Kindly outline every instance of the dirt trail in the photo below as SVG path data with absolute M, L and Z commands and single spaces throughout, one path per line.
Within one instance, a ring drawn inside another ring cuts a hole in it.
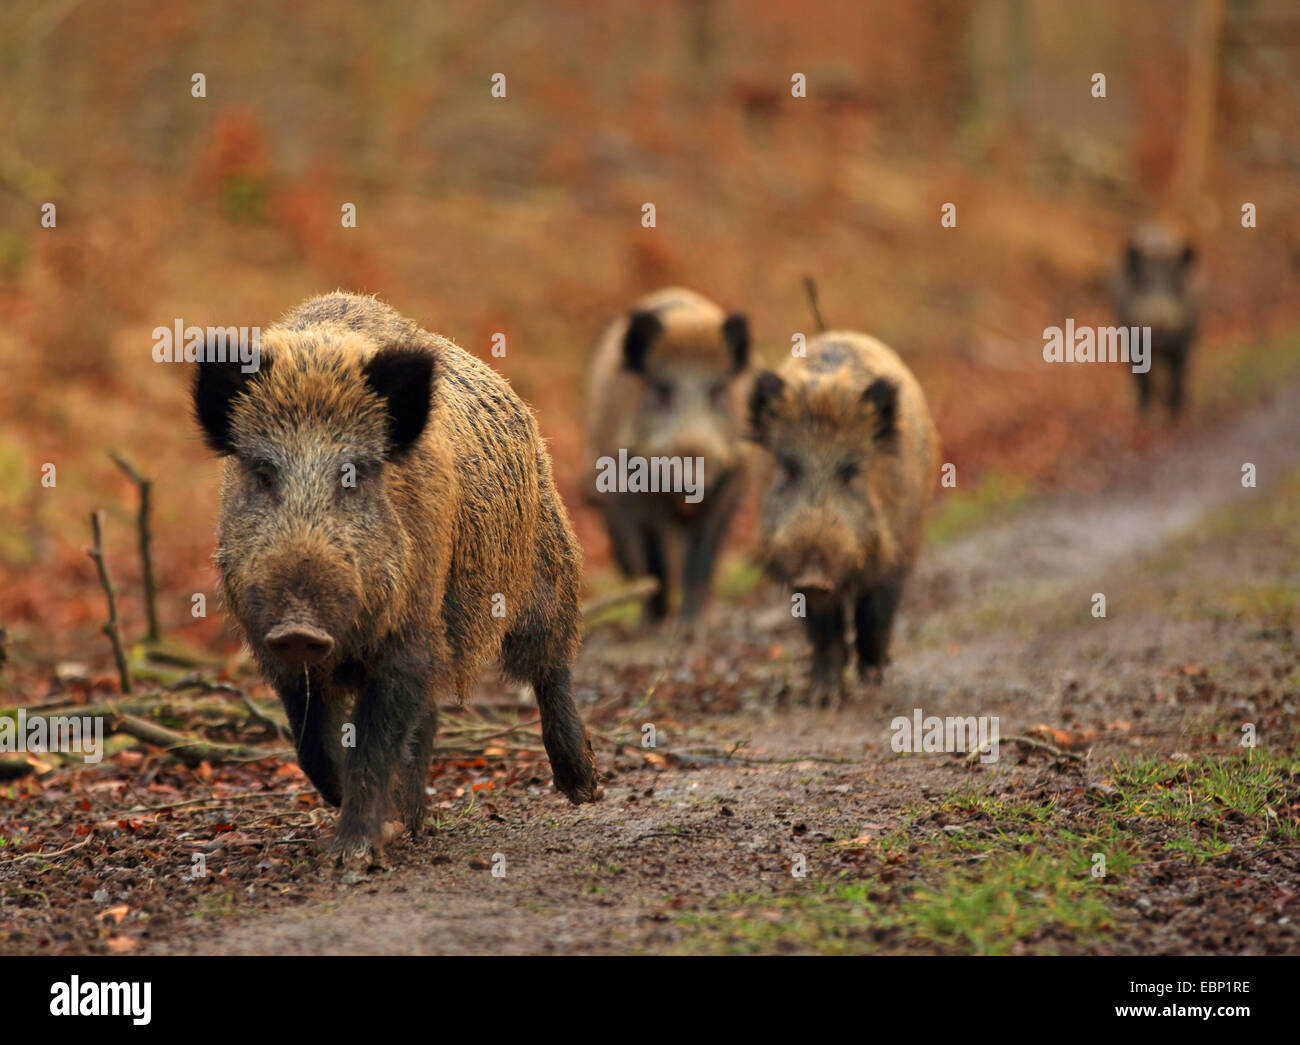
M 507 790 L 467 811 L 419 844 L 402 842 L 390 850 L 391 871 L 348 883 L 322 872 L 286 898 L 264 890 L 264 913 L 168 935 L 158 945 L 181 953 L 486 953 L 669 950 L 682 945 L 681 912 L 708 909 L 730 894 L 806 888 L 791 877 L 792 859 L 803 853 L 812 883 L 859 866 L 826 843 L 866 832 L 945 830 L 914 817 L 946 794 L 973 786 L 1039 803 L 1076 800 L 1104 779 L 1110 754 L 1231 749 L 1233 724 L 1245 713 L 1266 724 L 1285 712 L 1256 676 L 1295 670 L 1292 641 L 1264 642 L 1244 624 L 1175 611 L 1189 573 L 1213 585 L 1218 567 L 1202 555 L 1185 564 L 1170 547 L 1218 510 L 1264 494 L 1300 466 L 1300 385 L 1293 385 L 1236 423 L 1193 434 L 1156 458 L 1136 462 L 1113 488 L 1099 495 L 1056 497 L 1002 523 L 928 551 L 905 605 L 887 683 L 839 712 L 777 707 L 777 698 L 804 685 L 806 651 L 780 592 L 764 588 L 735 606 L 714 606 L 708 638 L 689 646 L 599 632 L 589 640 L 580 663 L 578 690 L 590 700 L 624 691 L 627 734 L 649 721 L 667 735 L 665 750 L 689 754 L 676 765 L 655 769 L 601 745 L 602 764 L 614 771 L 603 803 L 574 810 L 553 795 Z M 1149 880 L 1114 893 L 1118 924 L 1108 950 L 1298 950 L 1300 918 L 1252 922 L 1250 889 L 1298 892 L 1294 852 L 1279 864 L 1158 867 Z M 1020 755 L 1007 746 L 996 769 L 971 774 L 954 755 L 898 756 L 888 746 L 890 720 L 919 706 L 928 714 L 999 714 L 1004 736 L 1038 723 L 1104 730 L 1123 719 L 1126 733 L 1099 740 L 1085 766 Z M 1263 549 L 1243 545 L 1230 554 L 1233 581 L 1267 577 L 1275 567 Z M 749 763 L 689 753 L 740 745 Z M 1066 937 L 1035 944 L 1055 951 L 1087 949 Z M 1260 490 L 1242 489 L 1241 466 L 1257 467 Z M 1094 592 L 1107 593 L 1107 620 L 1089 614 Z M 660 682 L 648 706 L 631 713 L 647 685 Z M 881 948 L 922 950 L 885 934 Z

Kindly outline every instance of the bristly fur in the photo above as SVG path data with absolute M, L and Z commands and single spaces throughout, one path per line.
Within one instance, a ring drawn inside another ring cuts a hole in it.
M 1123 327 L 1149 330 L 1151 354 L 1147 369 L 1134 372 L 1140 410 L 1147 411 L 1154 395 L 1162 395 L 1175 419 L 1181 413 L 1184 403 L 1188 361 L 1197 337 L 1204 284 L 1197 249 L 1178 228 L 1160 221 L 1142 223 L 1129 238 L 1111 282 L 1118 322 Z
M 846 604 L 858 631 L 857 649 L 863 670 L 878 671 L 885 662 L 895 606 L 919 552 L 938 467 L 938 440 L 919 385 L 898 356 L 880 342 L 855 332 L 831 331 L 808 341 L 806 356 L 789 359 L 777 372 L 765 371 L 756 376 L 749 402 L 750 437 L 769 451 L 775 466 L 760 506 L 758 555 L 771 574 L 807 594 L 806 626 L 814 646 L 814 694 L 826 702 L 842 685 Z
M 378 851 L 377 824 L 392 769 L 383 745 L 424 759 L 395 785 L 409 803 L 404 815 L 419 820 L 437 695 L 468 697 L 485 664 L 500 653 L 506 673 L 536 687 L 556 783 L 576 802 L 596 798 L 596 769 L 588 741 L 568 694 L 568 671 L 578 649 L 580 552 L 552 478 L 551 463 L 531 412 L 498 373 L 441 336 L 430 334 L 373 297 L 336 293 L 309 300 L 262 333 L 263 368 L 226 398 L 224 414 L 197 390 L 231 388 L 218 374 L 196 380 L 196 408 L 208 437 L 228 452 L 216 557 L 229 610 L 301 730 L 300 762 L 328 799 L 344 803 L 337 847 L 354 852 Z M 306 620 L 335 639 L 330 658 L 311 670 L 311 702 L 305 701 L 301 673 L 288 672 L 263 639 L 270 626 Z M 344 758 L 329 730 L 355 696 L 357 718 L 370 717 L 368 738 L 358 729 L 358 755 Z M 318 696 L 333 709 L 312 720 L 308 709 Z M 353 488 L 338 481 L 349 466 L 358 478 Z M 258 485 L 264 475 L 275 475 L 273 492 Z
M 647 613 L 654 619 L 666 615 L 680 579 L 670 567 L 676 546 L 684 546 L 681 577 L 683 617 L 698 615 L 708 594 L 717 551 L 743 494 L 749 462 L 743 436 L 744 406 L 751 374 L 748 322 L 739 312 L 728 315 L 710 300 L 683 288 L 669 288 L 644 297 L 605 329 L 592 358 L 587 389 L 587 499 L 602 510 L 617 564 L 627 576 L 656 576 L 661 589 L 647 601 Z M 617 459 L 620 451 L 639 458 L 702 458 L 707 489 L 699 504 L 684 504 L 681 497 L 631 493 L 596 493 L 595 477 L 600 459 Z

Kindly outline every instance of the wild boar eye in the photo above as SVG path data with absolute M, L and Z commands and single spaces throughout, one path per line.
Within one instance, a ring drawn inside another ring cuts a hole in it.
M 713 383 L 710 387 L 709 392 L 711 400 L 716 403 L 721 400 L 726 389 L 725 382 L 719 382 Z
M 788 482 L 794 482 L 798 480 L 802 473 L 802 468 L 799 461 L 795 458 L 790 456 L 784 456 L 779 459 L 779 463 L 784 477 Z
M 673 389 L 671 383 L 662 381 L 654 381 L 652 385 L 655 397 L 659 405 L 666 405 L 670 403 Z
M 257 463 L 252 468 L 253 475 L 259 489 L 266 491 L 271 491 L 276 487 L 278 478 L 275 468 L 267 463 Z
M 847 461 L 840 464 L 837 469 L 837 477 L 841 482 L 846 483 L 850 482 L 860 474 L 861 469 L 860 464 L 856 461 Z

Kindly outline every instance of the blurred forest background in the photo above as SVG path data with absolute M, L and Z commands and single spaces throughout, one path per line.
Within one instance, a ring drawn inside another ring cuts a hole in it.
M 1192 358 L 1190 426 L 1240 411 L 1300 366 L 1300 14 L 1284 1 L 936 0 L 818 4 L 796 0 L 552 3 L 112 2 L 11 0 L 0 8 L 0 499 L 0 623 L 25 671 L 0 675 L 10 697 L 60 657 L 102 655 L 103 596 L 87 553 L 90 511 L 105 509 L 108 550 L 129 635 L 142 623 L 132 485 L 107 456 L 119 449 L 154 479 L 155 553 L 165 631 L 233 649 L 219 612 L 191 620 L 190 594 L 215 591 L 211 556 L 219 471 L 189 420 L 186 367 L 153 363 L 151 329 L 163 324 L 265 325 L 307 296 L 339 287 L 373 292 L 487 360 L 493 333 L 507 334 L 508 357 L 493 361 L 537 410 L 594 577 L 607 567 L 604 536 L 579 499 L 581 376 L 590 344 L 611 315 L 663 284 L 685 284 L 749 314 L 759 356 L 774 363 L 813 325 L 800 279 L 815 276 L 829 323 L 868 331 L 897 348 L 922 379 L 960 486 L 939 504 L 937 536 L 1048 487 L 1099 487 L 1117 462 L 1179 433 L 1137 421 L 1127 368 L 1044 366 L 1041 330 L 1056 323 L 1111 323 L 1106 281 L 1129 227 L 1150 213 L 1173 214 L 1193 228 L 1209 278 L 1202 339 Z M 943 203 L 957 204 L 957 228 L 940 228 Z M 1258 207 L 1258 228 L 1241 228 L 1242 203 Z M 357 228 L 340 227 L 342 203 L 357 205 Z M 45 202 L 57 204 L 57 229 L 40 227 Z M 658 227 L 641 227 L 642 203 L 656 204 Z M 506 74 L 507 98 L 490 96 L 492 74 Z M 807 98 L 791 97 L 792 74 L 807 76 Z M 191 97 L 192 74 L 206 75 L 206 98 Z M 57 487 L 41 487 L 45 463 L 57 465 Z M 1108 77 L 1104 100 L 1090 94 L 1096 72 Z

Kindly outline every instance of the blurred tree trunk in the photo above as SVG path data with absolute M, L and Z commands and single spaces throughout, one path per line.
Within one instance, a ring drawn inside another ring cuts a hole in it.
M 687 50 L 696 71 L 705 71 L 712 65 L 717 52 L 718 39 L 717 26 L 717 9 L 715 0 L 691 0 L 688 10 Z
M 1007 36 L 1007 86 L 1009 107 L 1012 120 L 1022 129 L 1028 128 L 1033 122 L 1034 88 L 1034 33 L 1030 0 L 1005 0 L 1005 29 Z
M 969 97 L 963 117 L 963 133 L 976 155 L 982 154 L 1010 129 L 1016 133 L 1032 130 L 1035 123 L 1035 57 L 1033 11 L 1029 0 L 997 0 L 993 3 L 974 7 L 966 21 L 964 31 L 964 68 Z
M 1197 224 L 1206 188 L 1215 136 L 1215 115 L 1220 51 L 1224 25 L 1224 0 L 1198 0 L 1192 32 L 1188 71 L 1187 106 L 1184 116 L 1177 167 L 1173 181 L 1175 199 L 1184 216 Z

